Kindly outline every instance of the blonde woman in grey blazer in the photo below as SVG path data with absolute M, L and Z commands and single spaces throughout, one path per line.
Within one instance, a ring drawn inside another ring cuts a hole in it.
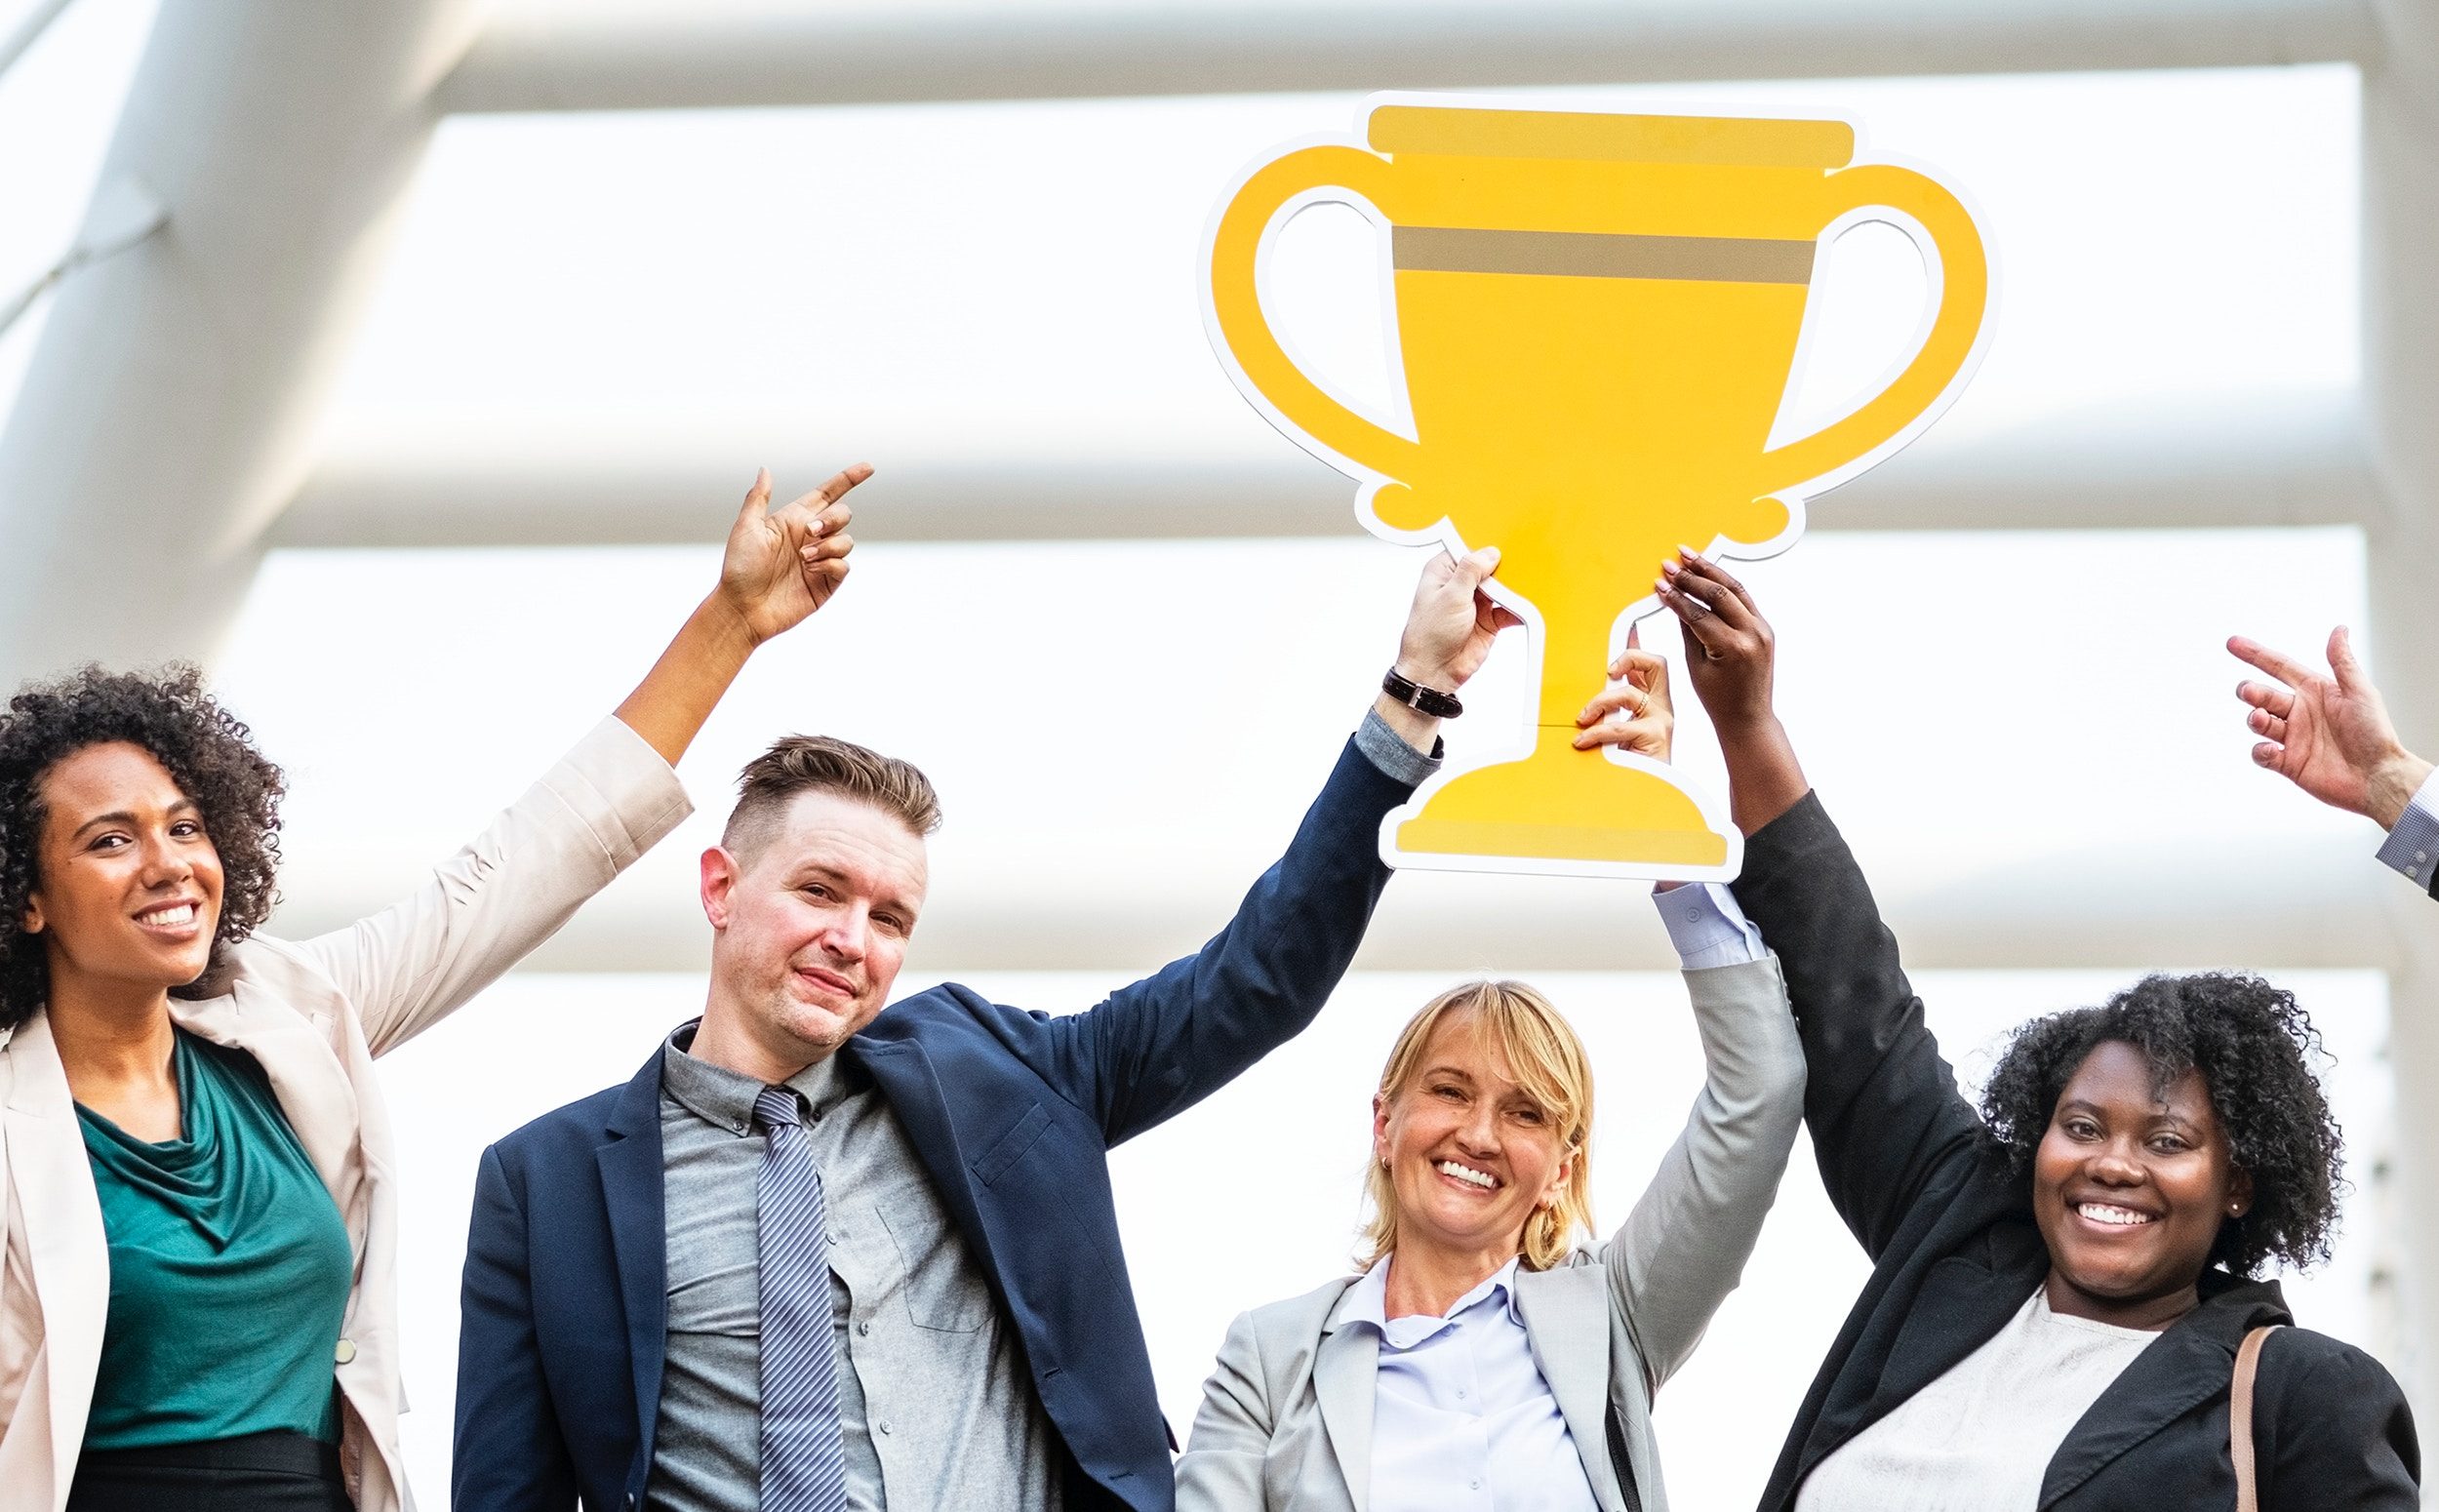
M 1659 1512 L 1667 1506 L 1650 1419 L 1654 1393 L 1689 1356 L 1751 1253 L 1801 1121 L 1805 1064 L 1778 965 L 1723 887 L 1697 883 L 1656 895 L 1680 955 L 1705 1055 L 1706 1080 L 1686 1126 L 1624 1224 L 1597 1248 L 1587 1243 L 1591 1078 L 1579 1041 L 1548 1001 L 1519 982 L 1474 982 L 1440 995 L 1400 1033 L 1374 1099 L 1373 1218 L 1360 1255 L 1366 1271 L 1240 1316 L 1230 1328 L 1177 1471 L 1179 1512 L 1416 1512 L 1419 1509 Z M 1664 663 L 1630 650 L 1612 673 L 1629 680 L 1586 710 L 1585 725 L 1622 711 L 1637 717 L 1599 738 L 1664 759 L 1669 732 Z

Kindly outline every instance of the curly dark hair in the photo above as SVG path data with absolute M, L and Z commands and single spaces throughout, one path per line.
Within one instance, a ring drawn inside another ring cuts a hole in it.
M 212 955 L 217 970 L 225 947 L 248 936 L 277 902 L 273 882 L 279 857 L 279 806 L 286 789 L 283 772 L 254 749 L 249 729 L 206 693 L 199 668 L 175 663 L 152 674 L 114 674 L 94 666 L 20 691 L 0 717 L 0 1028 L 13 1028 L 29 1018 L 48 997 L 48 968 L 44 942 L 21 928 L 29 898 L 38 887 L 38 845 L 46 817 L 42 782 L 60 761 L 92 745 L 125 741 L 140 746 L 160 761 L 199 810 L 223 870 L 225 887 Z
M 2145 1054 L 2159 1096 L 2189 1069 L 2198 1071 L 2230 1142 L 2234 1162 L 2253 1177 L 2253 1201 L 2243 1215 L 2222 1222 L 2209 1259 L 2247 1277 L 2272 1257 L 2300 1268 L 2327 1258 L 2342 1181 L 2342 1138 L 2306 1055 L 2321 1054 L 2320 1036 L 2293 995 L 2253 975 L 2205 973 L 2150 975 L 2098 1007 L 2067 1010 L 2033 1019 L 2016 1029 L 1984 1089 L 1981 1105 L 1987 1135 L 2019 1174 L 2028 1172 L 2063 1088 L 2093 1049 L 2108 1041 L 2128 1043 Z

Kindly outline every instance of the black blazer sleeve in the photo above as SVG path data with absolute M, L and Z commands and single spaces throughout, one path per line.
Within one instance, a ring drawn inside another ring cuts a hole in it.
M 1113 1145 L 1169 1118 L 1217 1090 L 1311 1022 L 1350 964 L 1390 872 L 1379 856 L 1378 828 L 1386 814 L 1409 796 L 1413 788 L 1383 773 L 1350 740 L 1282 857 L 1253 885 L 1231 921 L 1200 950 L 1115 993 L 1093 1010 L 1046 1023 L 1049 1063 L 1042 1069 L 1077 1105 L 1094 1113 Z
M 578 1481 L 557 1423 L 537 1339 L 528 1266 L 529 1239 L 522 1201 L 495 1149 L 486 1149 L 479 1167 L 461 1293 L 461 1322 L 452 1480 L 452 1506 L 492 1512 L 575 1512 L 579 1499 Z
M 1975 1163 L 1982 1125 L 1961 1094 L 1901 969 L 1896 941 L 1881 920 L 1866 881 L 1816 794 L 1811 794 L 1748 839 L 1741 875 L 1732 887 L 1739 902 L 1781 963 L 1807 1060 L 1806 1119 L 1827 1195 L 1875 1262 L 1935 1178 Z
M 2274 1331 L 2264 1343 L 2255 1405 L 2255 1445 L 2262 1512 L 2415 1512 L 2419 1506 L 2418 1442 L 2410 1409 L 2396 1380 L 2370 1355 L 2335 1339 L 2293 1328 Z

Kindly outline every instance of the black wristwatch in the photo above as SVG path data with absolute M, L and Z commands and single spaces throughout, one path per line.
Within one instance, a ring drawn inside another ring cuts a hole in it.
M 1463 705 L 1455 695 L 1423 687 L 1403 676 L 1392 666 L 1383 677 L 1381 689 L 1393 698 L 1424 714 L 1439 718 L 1456 718 L 1463 713 Z

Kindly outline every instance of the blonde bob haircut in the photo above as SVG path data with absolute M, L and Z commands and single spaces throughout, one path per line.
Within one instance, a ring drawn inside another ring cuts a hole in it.
M 1453 1015 L 1464 1015 L 1481 1042 L 1500 1053 L 1525 1094 L 1538 1103 L 1558 1136 L 1571 1171 L 1556 1201 L 1535 1209 L 1522 1234 L 1520 1253 L 1524 1267 L 1538 1271 L 1560 1265 L 1574 1246 L 1578 1232 L 1590 1230 L 1588 1141 L 1593 1110 L 1593 1083 L 1586 1054 L 1571 1025 L 1543 995 L 1519 981 L 1468 982 L 1442 993 L 1418 1012 L 1397 1037 L 1381 1075 L 1378 1092 L 1384 1105 L 1393 1107 L 1420 1072 L 1422 1057 L 1440 1024 Z M 1388 1172 L 1377 1159 L 1368 1163 L 1367 1189 L 1371 1211 L 1356 1253 L 1357 1266 L 1367 1269 L 1394 1250 L 1398 1213 L 1396 1193 Z

